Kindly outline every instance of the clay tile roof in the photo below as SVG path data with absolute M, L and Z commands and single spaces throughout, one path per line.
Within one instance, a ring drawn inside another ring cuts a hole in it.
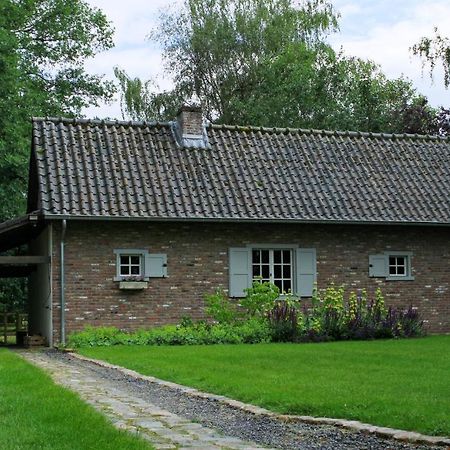
M 208 148 L 183 148 L 176 144 L 171 123 L 106 121 L 39 118 L 33 120 L 33 151 L 30 187 L 30 210 L 38 209 L 44 216 L 77 216 L 105 218 L 240 220 L 335 222 L 427 223 L 450 224 L 450 140 L 434 136 L 378 134 L 369 133 L 208 125 L 207 130 Z

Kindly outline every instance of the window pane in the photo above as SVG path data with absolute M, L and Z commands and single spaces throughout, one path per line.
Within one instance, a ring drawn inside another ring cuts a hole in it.
M 255 263 L 259 263 L 260 261 L 260 251 L 258 250 L 253 250 L 252 253 L 252 262 Z
M 134 275 L 139 275 L 140 273 L 140 267 L 138 266 L 131 266 L 131 274 Z
M 283 263 L 290 263 L 291 256 L 291 252 L 288 250 L 284 250 L 283 253 Z
M 389 274 L 392 275 L 396 275 L 396 266 L 390 266 L 389 269 Z
M 263 265 L 262 268 L 262 277 L 265 279 L 269 279 L 270 277 L 270 270 L 269 265 Z
M 282 280 L 274 280 L 274 283 L 280 290 L 281 293 L 283 290 Z
M 274 250 L 274 263 L 281 263 L 281 251 L 277 250 Z
M 394 257 L 389 257 L 389 265 L 395 265 L 396 263 L 396 258 Z
M 120 256 L 120 262 L 121 266 L 123 264 L 129 264 L 129 256 Z
M 397 274 L 400 275 L 404 275 L 405 273 L 405 267 L 403 266 L 398 266 L 397 269 Z
M 253 265 L 253 278 L 255 278 L 261 276 L 260 266 L 258 265 Z
M 291 290 L 291 281 L 289 280 L 284 280 L 283 286 L 284 284 L 284 289 L 283 289 L 286 293 L 290 291 L 288 290 Z
M 120 268 L 120 275 L 129 275 L 129 266 L 125 265 L 121 265 Z
M 274 265 L 274 278 L 282 278 L 282 266 L 280 265 Z
M 262 258 L 262 262 L 265 263 L 269 263 L 269 251 L 267 250 L 262 250 L 261 252 Z
M 286 278 L 291 278 L 291 266 L 289 265 L 284 265 L 283 268 L 283 277 Z
M 130 259 L 131 264 L 138 265 L 140 264 L 140 257 L 138 256 L 131 256 Z
M 397 265 L 404 266 L 405 266 L 405 258 L 403 257 L 397 257 Z

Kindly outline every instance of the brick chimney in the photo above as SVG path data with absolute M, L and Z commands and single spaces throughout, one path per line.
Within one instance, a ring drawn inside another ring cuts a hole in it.
M 203 120 L 202 109 L 198 106 L 194 106 L 182 105 L 178 111 L 176 121 L 172 122 L 172 128 L 175 139 L 179 146 L 185 148 L 210 148 L 206 128 Z
M 177 114 L 177 119 L 181 133 L 183 138 L 188 137 L 203 137 L 203 124 L 202 111 L 201 107 L 197 106 L 192 106 L 182 105 Z

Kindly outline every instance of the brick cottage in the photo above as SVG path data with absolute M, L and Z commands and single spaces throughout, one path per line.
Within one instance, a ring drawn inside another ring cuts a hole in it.
M 439 137 L 288 129 L 274 129 L 204 124 L 200 108 L 183 107 L 173 122 L 128 122 L 64 119 L 34 119 L 27 215 L 0 225 L 0 252 L 27 242 L 29 254 L 20 261 L 0 265 L 0 276 L 29 276 L 30 332 L 45 335 L 50 345 L 65 340 L 67 334 L 89 325 L 112 325 L 126 330 L 177 322 L 184 316 L 204 318 L 204 296 L 219 287 L 227 289 L 231 297 L 241 297 L 256 276 L 273 281 L 283 291 L 291 291 L 303 299 L 310 297 L 315 283 L 322 289 L 333 282 L 350 290 L 367 289 L 371 294 L 379 285 L 389 306 L 406 307 L 411 304 L 419 309 L 430 332 L 450 332 L 450 140 Z

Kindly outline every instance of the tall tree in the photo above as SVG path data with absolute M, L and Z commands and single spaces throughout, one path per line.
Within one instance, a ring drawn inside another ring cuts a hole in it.
M 98 52 L 112 47 L 112 27 L 101 10 L 91 7 L 83 0 L 0 0 L 0 205 L 0 221 L 24 212 L 28 171 L 30 124 L 30 117 L 48 115 L 78 115 L 83 107 L 111 98 L 113 87 L 98 76 L 87 74 L 84 68 L 84 61 Z
M 69 116 L 78 115 L 83 107 L 111 98 L 113 90 L 112 85 L 103 81 L 101 77 L 87 74 L 84 68 L 85 60 L 99 52 L 112 47 L 112 29 L 104 14 L 81 0 L 0 0 L 0 222 L 25 212 L 31 128 L 30 116 Z M 23 308 L 25 303 L 25 279 L 0 279 L 0 307 L 5 304 L 12 308 Z
M 428 132 L 429 124 L 420 122 L 414 131 L 409 121 L 412 110 L 426 99 L 417 94 L 409 81 L 404 79 L 388 80 L 376 64 L 356 58 L 350 58 L 336 53 L 328 46 L 324 45 L 318 49 L 313 50 L 302 45 L 283 49 L 276 59 L 260 66 L 258 73 L 258 82 L 247 95 L 230 100 L 229 116 L 239 123 L 250 123 L 266 126 L 285 126 L 305 128 L 339 129 L 380 132 Z M 423 106 L 424 111 L 432 110 Z
M 246 94 L 257 81 L 257 68 L 264 62 L 275 58 L 285 46 L 295 43 L 304 43 L 313 46 L 329 32 L 337 28 L 337 17 L 330 3 L 325 0 L 300 0 L 295 7 L 292 0 L 186 0 L 183 8 L 172 13 L 166 13 L 161 16 L 159 28 L 150 35 L 162 45 L 166 72 L 174 77 L 175 89 L 171 94 L 165 93 L 162 100 L 177 98 L 182 99 L 198 98 L 209 119 L 226 118 L 230 99 Z M 137 80 L 125 80 L 126 93 L 131 93 L 137 86 Z M 161 96 L 154 96 L 149 99 L 157 105 L 161 100 Z M 146 110 L 157 112 L 158 107 Z
M 404 79 L 388 80 L 375 63 L 338 54 L 324 41 L 327 34 L 337 29 L 338 16 L 327 1 L 262 0 L 186 0 L 183 10 L 162 15 L 159 28 L 150 35 L 163 45 L 166 71 L 175 80 L 175 88 L 168 92 L 158 93 L 154 84 L 131 78 L 122 70 L 116 68 L 116 75 L 120 82 L 123 111 L 134 119 L 169 118 L 174 116 L 177 105 L 192 98 L 197 98 L 210 120 L 229 123 L 245 123 L 267 126 L 282 126 L 395 132 L 428 131 L 430 123 L 420 122 L 413 130 L 411 116 L 420 113 L 427 118 L 431 111 L 424 98 L 416 93 L 409 81 Z

